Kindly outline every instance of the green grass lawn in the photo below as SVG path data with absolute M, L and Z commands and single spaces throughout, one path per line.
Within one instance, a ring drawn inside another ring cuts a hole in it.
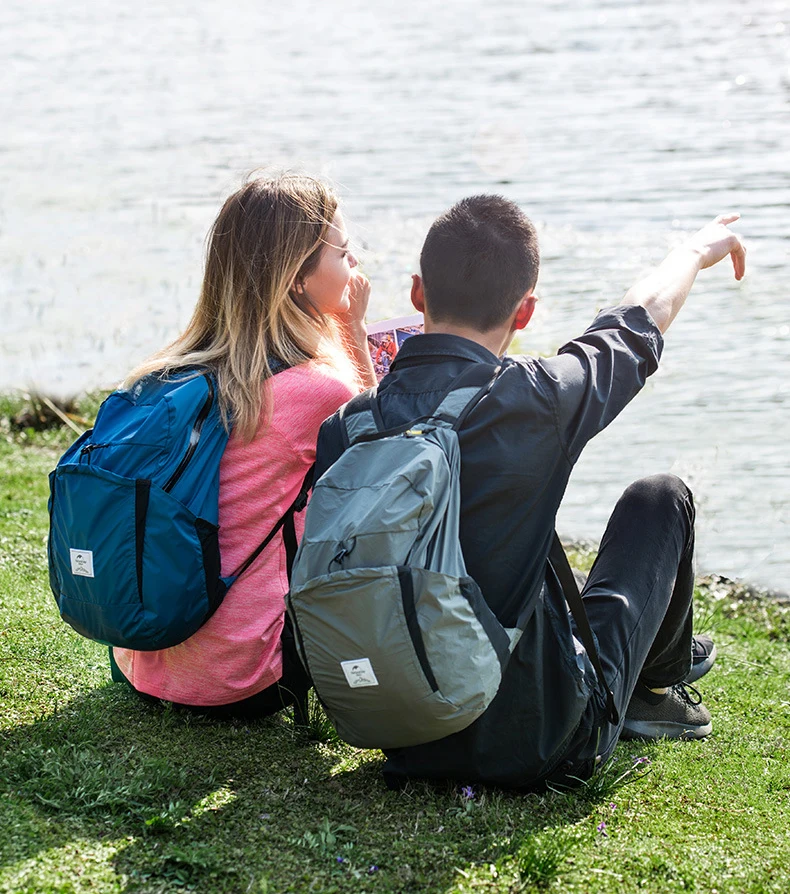
M 790 610 L 715 579 L 700 584 L 698 627 L 716 634 L 719 663 L 699 685 L 714 717 L 714 734 L 703 742 L 623 743 L 607 769 L 578 793 L 518 794 L 448 785 L 415 784 L 398 793 L 387 791 L 381 777 L 382 755 L 339 744 L 317 723 L 312 737 L 294 728 L 288 715 L 251 723 L 217 723 L 161 705 L 147 706 L 124 685 L 110 683 L 105 648 L 82 639 L 61 622 L 48 587 L 45 558 L 47 474 L 73 435 L 67 430 L 12 432 L 8 422 L 14 403 L 7 398 L 0 409 L 0 892 L 148 892 L 193 890 L 201 892 L 508 892 L 542 890 L 557 892 L 787 892 L 790 888 L 790 661 L 787 646 Z

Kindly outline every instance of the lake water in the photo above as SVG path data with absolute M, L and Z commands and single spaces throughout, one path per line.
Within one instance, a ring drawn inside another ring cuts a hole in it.
M 5 0 L 0 9 L 0 388 L 35 386 L 62 393 L 111 383 L 185 324 L 198 290 L 204 235 L 222 200 L 250 169 L 262 164 L 301 166 L 335 180 L 374 287 L 371 319 L 407 313 L 409 280 L 430 220 L 463 194 L 500 191 L 519 202 L 540 228 L 543 254 L 538 313 L 518 348 L 549 353 L 582 330 L 600 307 L 617 302 L 630 284 L 686 234 L 723 210 L 740 209 L 750 271 L 739 285 L 725 264 L 701 274 L 686 307 L 669 332 L 661 368 L 626 412 L 590 446 L 576 470 L 558 521 L 563 535 L 597 539 L 619 493 L 636 476 L 671 469 L 691 482 L 698 502 L 700 568 L 786 590 L 790 588 L 790 107 L 790 8 L 785 0 L 702 0 L 637 4 L 586 0 L 532 3 L 521 0 L 390 2 L 186 2 L 122 4 Z

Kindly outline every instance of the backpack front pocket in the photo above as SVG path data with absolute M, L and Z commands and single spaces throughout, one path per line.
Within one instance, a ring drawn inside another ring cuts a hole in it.
M 436 573 L 400 566 L 344 570 L 315 579 L 288 594 L 288 603 L 305 663 L 317 691 L 342 739 L 358 747 L 391 748 L 419 744 L 446 736 L 470 724 L 487 707 L 499 682 L 499 661 L 481 627 L 479 648 L 471 639 L 477 621 L 462 594 L 449 612 L 437 611 L 421 577 L 428 574 L 428 591 L 432 585 L 459 586 L 459 582 Z M 442 626 L 451 651 L 443 656 L 430 646 Z M 487 685 L 489 664 L 496 679 Z M 440 662 L 435 668 L 431 655 Z M 414 575 L 420 576 L 415 587 Z
M 68 466 L 57 469 L 52 478 L 50 556 L 56 572 L 50 578 L 62 617 L 80 633 L 98 641 L 127 648 L 152 650 L 174 645 L 193 633 L 210 613 L 203 545 L 196 526 L 199 520 L 174 497 L 147 481 L 128 479 L 94 466 Z

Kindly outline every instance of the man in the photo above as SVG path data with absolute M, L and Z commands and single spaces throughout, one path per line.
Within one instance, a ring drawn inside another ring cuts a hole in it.
M 665 332 L 683 304 L 698 272 L 731 254 L 737 280 L 744 275 L 745 250 L 738 236 L 727 228 L 739 215 L 723 215 L 672 252 L 656 270 L 630 289 L 620 306 L 601 311 L 586 332 L 550 358 L 502 357 L 515 332 L 527 326 L 534 310 L 539 257 L 535 228 L 515 204 L 499 196 L 477 196 L 461 201 L 433 223 L 421 252 L 421 275 L 413 276 L 412 304 L 425 315 L 425 333 L 406 340 L 377 393 L 384 424 L 392 428 L 431 412 L 438 397 L 470 363 L 502 364 L 502 370 L 487 396 L 473 410 L 459 432 L 462 464 L 460 538 L 468 570 L 501 623 L 511 627 L 526 606 L 530 619 L 506 669 L 499 692 L 485 713 L 466 729 L 433 743 L 387 751 L 386 778 L 394 786 L 407 777 L 449 778 L 523 788 L 584 778 L 610 756 L 619 736 L 701 738 L 711 731 L 711 715 L 686 685 L 708 671 L 716 656 L 711 639 L 692 637 L 694 512 L 691 494 L 679 479 L 663 474 L 631 484 L 615 507 L 582 595 L 591 626 L 597 638 L 605 680 L 597 679 L 566 606 L 562 589 L 547 560 L 557 512 L 572 469 L 586 443 L 615 418 L 657 368 Z M 318 476 L 344 451 L 337 414 L 322 425 L 318 445 Z M 606 687 L 612 689 L 621 720 L 612 724 L 605 707 Z

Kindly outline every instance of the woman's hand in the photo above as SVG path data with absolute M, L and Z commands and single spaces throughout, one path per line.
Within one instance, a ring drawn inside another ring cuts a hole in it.
M 356 336 L 361 329 L 366 338 L 365 319 L 371 292 L 371 284 L 365 275 L 357 271 L 353 271 L 349 286 L 349 310 L 340 316 L 340 321 L 349 330 L 351 334 Z
M 362 383 L 366 388 L 375 385 L 377 381 L 369 351 L 367 339 L 367 330 L 365 324 L 365 315 L 368 307 L 371 291 L 371 285 L 366 276 L 360 272 L 354 271 L 349 286 L 349 309 L 344 313 L 338 316 L 339 322 L 345 331 L 350 351 L 358 371 Z

